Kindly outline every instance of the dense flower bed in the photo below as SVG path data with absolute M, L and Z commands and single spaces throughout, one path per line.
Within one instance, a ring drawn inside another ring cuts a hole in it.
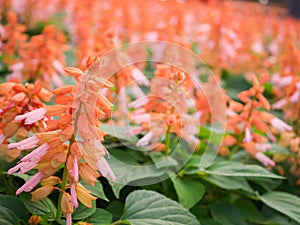
M 299 213 L 300 157 L 300 22 L 287 16 L 285 10 L 252 3 L 240 3 L 228 1 L 162 1 L 140 0 L 136 1 L 114 0 L 110 1 L 74 0 L 2 0 L 0 4 L 1 17 L 0 34 L 0 157 L 0 224 L 128 224 L 204 224 L 208 225 L 275 224 L 284 225 L 300 223 Z

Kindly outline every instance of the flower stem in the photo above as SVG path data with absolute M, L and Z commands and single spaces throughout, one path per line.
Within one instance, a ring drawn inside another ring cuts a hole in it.
M 66 187 L 67 181 L 67 169 L 65 165 L 63 172 L 62 182 L 59 196 L 57 204 L 57 209 L 56 220 L 60 219 L 62 213 L 61 202 L 63 193 Z
M 75 140 L 75 134 L 73 134 L 70 140 L 69 146 L 68 149 L 67 157 L 66 159 L 64 168 L 63 172 L 62 181 L 61 185 L 60 192 L 58 199 L 57 206 L 56 220 L 60 219 L 62 212 L 61 203 L 63 192 L 65 191 L 67 183 L 67 178 L 68 172 L 66 164 L 67 162 L 68 157 L 70 153 L 70 150 L 72 145 Z

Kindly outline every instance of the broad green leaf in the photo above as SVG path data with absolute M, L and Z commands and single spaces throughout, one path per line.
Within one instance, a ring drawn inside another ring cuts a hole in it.
M 200 222 L 201 220 L 201 224 L 203 224 L 203 220 L 204 218 L 208 218 L 210 217 L 210 213 L 208 207 L 200 202 L 198 203 L 190 209 L 190 212 L 194 214 L 197 218 Z
M 201 219 L 201 224 L 204 225 L 222 225 L 222 224 L 212 219 L 203 219 L 202 221 Z
M 9 209 L 20 219 L 27 221 L 28 219 L 28 212 L 22 201 L 15 196 L 7 195 L 0 194 L 0 205 Z
M 110 225 L 112 223 L 112 219 L 113 217 L 111 213 L 103 209 L 97 208 L 95 212 L 87 219 L 88 223 L 90 223 L 94 225 Z
M 91 191 L 91 194 L 104 200 L 109 201 L 104 192 L 103 187 L 101 183 L 102 182 L 97 181 L 94 186 L 91 186 L 83 182 L 82 183 L 83 186 L 87 189 Z
M 32 202 L 31 199 L 31 195 L 28 193 L 23 193 L 19 195 L 22 202 L 23 202 L 28 211 L 35 215 L 44 216 L 45 214 L 49 214 L 49 218 L 52 219 L 54 219 L 56 215 L 56 208 L 53 203 L 49 198 L 45 198 L 41 200 L 36 202 Z
M 18 225 L 20 224 L 16 215 L 9 209 L 5 207 L 1 206 L 0 207 L 0 218 L 5 220 L 10 223 L 14 225 Z
M 299 223 L 300 223 L 300 216 L 299 212 L 300 206 L 300 198 L 294 195 L 288 193 L 276 191 L 275 191 L 264 194 L 264 195 L 258 197 L 262 200 L 261 201 L 270 207 L 284 214 L 293 219 Z
M 245 191 L 249 193 L 253 193 L 253 191 L 251 187 L 245 178 L 241 177 L 234 177 L 224 176 L 212 175 L 202 176 L 203 179 L 220 187 L 227 190 L 241 190 Z
M 248 178 L 248 181 L 252 181 L 251 182 L 260 186 L 265 189 L 265 191 L 269 192 L 276 188 L 280 185 L 281 185 L 282 181 L 281 179 L 275 179 L 260 177 L 255 177 L 251 178 Z
M 7 220 L 0 217 L 0 224 L 3 225 L 14 225 L 14 224 L 8 221 Z
M 114 221 L 119 219 L 123 214 L 124 207 L 124 203 L 118 200 L 114 200 L 112 201 L 107 205 L 106 210 L 110 213 L 111 213 L 113 217 L 112 220 Z
M 241 212 L 245 219 L 246 219 L 252 222 L 259 222 L 264 221 L 266 220 L 261 213 L 252 202 L 246 199 L 240 198 L 238 198 L 234 200 L 233 205 Z
M 247 225 L 247 224 L 243 216 L 242 215 L 235 207 L 224 201 L 220 201 L 210 206 L 211 213 L 214 219 L 218 222 L 223 225 Z
M 161 168 L 170 167 L 178 165 L 177 161 L 172 158 L 172 157 L 164 155 L 163 153 L 159 152 L 150 152 L 150 154 L 149 155 L 155 164 L 155 167 L 159 169 Z
M 187 163 L 185 167 L 196 168 L 197 170 L 200 166 L 199 167 L 201 160 L 201 156 L 199 155 L 194 155 L 196 154 L 192 155 L 188 162 Z
M 296 221 L 277 211 L 273 209 L 266 205 L 263 205 L 260 211 L 261 211 L 264 216 L 266 219 L 266 221 L 262 221 L 261 223 L 263 224 L 272 225 L 300 225 Z
M 248 177 L 263 177 L 277 179 L 284 179 L 284 177 L 274 174 L 262 167 L 257 165 L 246 165 L 241 163 L 229 161 L 224 161 L 220 162 L 214 162 L 210 167 L 205 170 L 206 173 L 215 175 L 226 176 Z
M 94 200 L 92 203 L 92 208 L 89 208 L 85 206 L 81 203 L 79 201 L 79 204 L 78 209 L 77 207 L 72 215 L 73 220 L 80 220 L 88 218 L 90 216 L 95 213 L 96 209 L 96 203 Z
M 128 221 L 132 225 L 189 225 L 200 225 L 194 215 L 190 213 L 187 209 L 183 208 L 180 204 L 158 193 L 153 191 L 137 190 L 128 195 L 126 201 L 124 210 L 125 214 L 122 219 L 123 222 Z
M 127 159 L 128 155 L 125 151 L 118 150 L 120 151 L 119 155 L 124 155 L 124 156 L 122 161 L 112 156 L 108 161 L 116 177 L 116 182 L 110 182 L 110 183 L 115 194 L 118 198 L 120 190 L 126 185 L 130 184 L 135 185 L 145 185 L 152 181 L 156 183 L 160 176 L 161 177 L 165 174 L 164 169 L 158 169 L 153 165 L 148 165 L 140 164 L 134 161 Z M 147 179 L 146 183 L 144 182 L 138 182 L 144 179 Z M 121 153 L 122 151 L 124 153 L 122 154 Z
M 172 177 L 172 181 L 178 197 L 179 201 L 180 204 L 184 207 L 188 209 L 189 209 L 195 205 L 198 201 L 200 201 L 205 193 L 205 188 L 202 183 L 196 180 L 183 179 L 178 177 Z

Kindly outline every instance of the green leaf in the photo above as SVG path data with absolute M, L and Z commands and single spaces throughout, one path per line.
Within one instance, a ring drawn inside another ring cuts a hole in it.
M 224 201 L 221 201 L 214 204 L 210 206 L 212 217 L 221 224 L 224 225 L 247 225 L 247 224 L 241 213 L 233 206 L 228 203 Z
M 97 208 L 94 214 L 93 214 L 87 219 L 88 223 L 92 223 L 94 225 L 110 225 L 112 222 L 113 217 L 111 213 L 103 209 L 101 209 Z
M 202 222 L 201 223 L 204 225 L 222 225 L 222 224 L 212 219 L 204 219 L 200 221 Z
M 20 193 L 20 198 L 23 203 L 28 210 L 30 212 L 34 215 L 44 216 L 45 214 L 49 214 L 49 219 L 54 219 L 56 215 L 56 208 L 53 203 L 49 198 L 45 198 L 37 202 L 32 202 L 31 199 L 31 195 L 28 193 L 22 193 L 21 195 Z
M 80 220 L 88 218 L 90 216 L 95 213 L 96 209 L 96 203 L 94 200 L 92 203 L 92 208 L 89 208 L 85 206 L 81 203 L 79 201 L 79 204 L 78 209 L 77 207 L 72 215 L 72 219 L 75 220 Z
M 274 174 L 262 167 L 257 165 L 246 165 L 241 163 L 229 161 L 224 161 L 220 162 L 214 162 L 208 169 L 204 170 L 206 173 L 211 174 L 225 176 L 246 177 L 263 177 L 277 179 L 284 179 L 284 177 Z
M 299 212 L 300 206 L 300 198 L 294 195 L 289 194 L 284 192 L 274 191 L 275 192 L 270 192 L 263 195 L 259 197 L 261 201 L 270 207 L 280 212 L 281 213 L 286 215 L 299 223 L 300 223 L 300 216 Z
M 125 205 L 125 214 L 122 221 L 124 222 L 127 221 L 132 225 L 189 225 L 200 225 L 195 216 L 186 209 L 176 202 L 167 198 L 159 193 L 153 191 L 137 190 L 128 195 Z
M 31 178 L 31 176 L 26 174 L 12 173 L 14 174 L 10 174 L 10 176 L 12 176 L 17 177 L 22 179 L 26 182 L 27 181 Z M 6 174 L 7 174 L 7 172 L 3 172 Z
M 172 177 L 172 181 L 178 197 L 179 201 L 180 204 L 184 207 L 188 209 L 189 209 L 195 205 L 198 201 L 200 201 L 205 193 L 205 188 L 202 183 L 196 180 L 182 179 L 178 177 Z
M 261 211 L 266 219 L 262 224 L 273 225 L 298 225 L 300 224 L 285 215 L 271 208 L 266 205 L 263 205 L 261 209 Z
M 91 191 L 91 194 L 104 200 L 109 201 L 104 192 L 103 187 L 101 183 L 102 182 L 97 181 L 94 186 L 91 186 L 83 182 L 82 183 L 83 186 L 87 189 Z
M 266 190 L 268 192 L 269 192 L 276 188 L 280 185 L 281 185 L 282 181 L 283 180 L 275 179 L 260 177 L 254 177 L 252 178 L 248 178 L 248 181 L 252 181 L 251 182 L 260 186 Z
M 210 213 L 208 207 L 206 205 L 202 204 L 200 202 L 198 203 L 190 209 L 190 212 L 194 214 L 197 218 L 200 222 L 201 220 L 201 224 L 203 224 L 203 220 L 204 218 L 208 218 L 210 217 Z
M 114 157 L 111 157 L 108 161 L 116 177 L 116 181 L 115 183 L 111 182 L 110 183 L 114 193 L 118 198 L 121 189 L 126 185 L 130 183 L 133 185 L 145 185 L 152 181 L 156 183 L 158 179 L 165 174 L 164 169 L 158 169 L 153 165 L 148 165 L 140 164 L 132 160 L 130 160 L 126 159 L 126 154 L 128 158 L 128 155 L 125 151 L 118 150 L 120 155 L 122 155 L 121 151 L 122 152 L 124 153 L 124 158 L 123 156 L 124 161 L 118 160 Z M 144 179 L 148 179 L 144 182 L 140 182 L 142 183 L 138 182 Z
M 112 201 L 107 205 L 106 210 L 111 213 L 113 217 L 113 221 L 118 220 L 123 214 L 124 207 L 124 203 L 118 200 L 114 200 Z
M 15 225 L 11 223 L 5 219 L 4 219 L 0 217 L 0 224 L 3 225 Z
M 244 218 L 252 222 L 261 222 L 266 220 L 262 214 L 251 201 L 250 201 L 246 199 L 238 198 L 234 200 L 233 204 L 242 214 Z
M 20 219 L 27 221 L 28 219 L 28 212 L 21 200 L 14 196 L 0 194 L 0 205 L 9 209 Z
M 149 155 L 155 164 L 155 167 L 159 169 L 161 168 L 170 167 L 178 165 L 177 161 L 171 157 L 169 156 L 167 156 L 160 152 L 150 152 L 150 154 Z
M 8 222 L 14 225 L 18 225 L 20 224 L 16 215 L 9 209 L 5 207 L 1 206 L 0 207 L 0 218 L 7 221 Z
M 220 187 L 227 190 L 241 190 L 245 191 L 249 193 L 253 193 L 253 191 L 251 187 L 245 178 L 241 177 L 234 177 L 224 176 L 212 175 L 202 176 L 203 179 Z

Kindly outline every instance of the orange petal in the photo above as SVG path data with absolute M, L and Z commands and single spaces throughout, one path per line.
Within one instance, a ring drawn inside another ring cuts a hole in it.
M 49 102 L 53 95 L 52 94 L 52 93 L 44 88 L 42 88 L 40 92 L 37 94 L 39 98 L 43 100 L 44 101 Z
M 61 95 L 63 95 L 69 93 L 72 91 L 74 86 L 72 85 L 65 85 L 63 86 L 58 88 L 51 92 L 54 94 Z
M 65 193 L 67 192 L 63 192 L 61 203 L 61 207 L 64 214 L 71 213 L 73 213 L 74 209 L 73 204 L 72 206 L 71 199 L 72 199 L 70 195 L 71 194 Z
M 22 102 L 25 98 L 26 96 L 24 92 L 21 92 L 17 94 L 12 97 L 11 100 L 15 102 Z
M 49 116 L 57 116 L 61 114 L 66 112 L 66 106 L 62 105 L 54 105 L 52 106 L 45 106 L 46 112 L 47 110 L 46 115 Z
M 77 196 L 80 202 L 84 205 L 89 208 L 92 208 L 92 201 L 97 199 L 97 198 L 91 195 L 89 190 L 88 190 L 83 186 L 79 183 L 76 186 L 76 188 Z
M 39 183 L 43 186 L 53 186 L 61 182 L 60 178 L 55 176 L 51 176 L 49 177 L 44 179 Z
M 74 98 L 71 96 L 62 95 L 58 95 L 55 99 L 54 101 L 56 104 L 67 105 L 68 103 L 72 103 Z
M 19 123 L 15 121 L 11 121 L 13 122 L 8 123 L 4 130 L 3 129 L 3 133 L 6 137 L 10 137 L 15 134 L 19 127 Z
M 33 192 L 31 192 L 32 197 L 31 200 L 31 201 L 35 202 L 43 199 L 49 195 L 53 190 L 55 188 L 52 186 L 44 186 L 39 188 Z
M 84 74 L 83 71 L 75 67 L 65 67 L 64 70 L 66 73 L 70 74 L 76 78 L 77 79 L 78 79 Z

